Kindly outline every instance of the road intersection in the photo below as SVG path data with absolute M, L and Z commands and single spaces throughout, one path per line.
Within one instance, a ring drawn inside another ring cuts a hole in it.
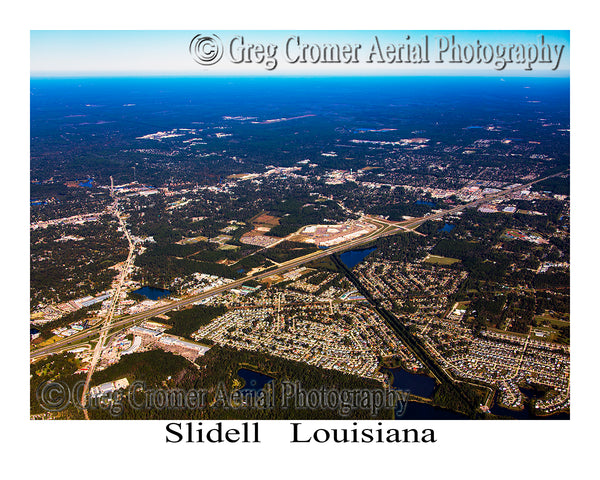
M 37 348 L 30 352 L 30 357 L 32 361 L 48 355 L 70 350 L 105 331 L 104 336 L 109 330 L 124 329 L 166 312 L 196 303 L 207 298 L 241 286 L 251 280 L 260 280 L 270 276 L 282 273 L 317 259 L 365 245 L 372 242 L 381 237 L 393 235 L 403 231 L 420 233 L 415 231 L 420 225 L 429 220 L 438 220 L 444 217 L 512 194 L 517 191 L 529 188 L 535 184 L 565 173 L 564 171 L 524 184 L 520 184 L 496 193 L 490 194 L 474 201 L 432 214 L 400 222 L 396 222 L 376 217 L 365 216 L 361 219 L 377 226 L 376 230 L 364 236 L 281 263 L 276 267 L 241 278 L 198 294 L 194 294 L 148 310 L 115 318 L 109 326 L 105 329 L 106 321 L 91 327 L 81 332 L 64 339 L 59 340 L 52 344 Z

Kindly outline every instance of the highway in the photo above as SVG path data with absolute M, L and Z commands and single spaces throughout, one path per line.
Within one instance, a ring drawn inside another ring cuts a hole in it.
M 121 293 L 123 285 L 133 265 L 135 257 L 135 245 L 127 228 L 124 218 L 119 212 L 118 199 L 114 194 L 113 181 L 111 176 L 111 196 L 114 198 L 113 211 L 117 217 L 120 225 L 127 239 L 129 247 L 128 256 L 122 267 L 108 313 L 104 321 L 99 325 L 100 331 L 100 336 L 93 353 L 92 359 L 87 374 L 82 393 L 81 404 L 84 408 L 84 412 L 85 418 L 89 420 L 88 413 L 86 407 L 87 399 L 86 399 L 92 377 L 103 350 L 106 339 L 111 327 L 115 311 L 121 300 Z
M 546 177 L 483 197 L 467 204 L 459 205 L 450 209 L 430 215 L 401 222 L 394 222 L 372 217 L 363 217 L 362 220 L 370 222 L 378 227 L 374 232 L 359 238 L 284 262 L 275 268 L 270 270 L 257 273 L 182 299 L 173 301 L 165 305 L 149 309 L 145 311 L 116 318 L 111 324 L 110 329 L 118 328 L 123 329 L 160 314 L 189 305 L 207 298 L 241 286 L 251 280 L 259 280 L 272 275 L 280 274 L 309 262 L 337 253 L 364 245 L 384 236 L 392 235 L 404 231 L 412 231 L 428 220 L 436 220 L 458 212 L 511 194 L 516 191 L 526 189 L 535 184 L 565 173 L 564 171 Z M 34 360 L 52 354 L 72 349 L 74 345 L 99 334 L 106 322 L 100 324 L 66 338 L 57 341 L 53 344 L 38 348 L 30 352 L 30 359 Z M 107 333 L 109 328 L 105 328 Z
M 520 190 L 526 190 L 530 187 L 535 184 L 566 173 L 566 171 L 562 171 L 555 174 L 535 180 L 526 184 L 521 184 L 512 188 L 503 190 L 494 194 L 490 194 L 467 204 L 457 206 L 449 210 L 445 210 L 441 212 L 431 215 L 412 220 L 408 225 L 403 225 L 403 228 L 408 229 L 412 229 L 416 228 L 427 220 L 435 220 L 452 214 L 470 207 L 474 207 L 480 204 L 492 201 Z
M 281 263 L 278 267 L 233 281 L 201 293 L 192 295 L 183 299 L 177 300 L 161 306 L 146 310 L 146 311 L 128 315 L 122 318 L 117 318 L 112 324 L 112 328 L 119 327 L 125 327 L 142 322 L 147 319 L 178 308 L 189 305 L 207 298 L 241 286 L 251 280 L 259 280 L 269 276 L 279 274 L 314 260 L 370 242 L 382 236 L 397 233 L 403 230 L 399 227 L 380 222 L 378 229 L 370 234 L 354 240 Z M 97 335 L 105 323 L 97 325 L 47 346 L 39 348 L 30 353 L 30 357 L 33 359 L 73 348 L 73 344 Z

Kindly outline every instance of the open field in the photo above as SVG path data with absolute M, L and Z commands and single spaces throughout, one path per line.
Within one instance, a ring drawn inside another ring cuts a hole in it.
M 571 325 L 569 321 L 560 319 L 553 315 L 547 313 L 540 315 L 533 316 L 537 325 L 547 322 L 554 326 L 562 327 Z
M 199 236 L 195 237 L 189 238 L 184 238 L 177 242 L 175 243 L 183 245 L 190 244 L 194 244 L 199 242 L 203 242 L 208 240 L 208 238 L 203 236 Z
M 256 226 L 263 226 L 272 228 L 277 225 L 279 225 L 279 221 L 278 217 L 272 216 L 265 212 L 263 212 L 257 216 L 250 219 L 249 223 L 250 223 Z
M 458 259 L 428 254 L 426 258 L 423 261 L 427 263 L 442 265 L 451 265 L 461 261 Z
M 265 212 L 264 212 L 250 219 L 249 223 L 254 227 L 251 231 L 244 233 L 240 239 L 241 243 L 264 247 L 268 247 L 279 240 L 278 238 L 274 237 L 265 236 L 266 233 L 279 224 L 279 218 L 272 216 Z
M 224 244 L 217 248 L 220 250 L 236 250 L 240 248 L 241 247 L 234 245 Z
M 55 335 L 38 344 L 36 344 L 36 347 L 42 347 L 50 345 L 66 337 Z

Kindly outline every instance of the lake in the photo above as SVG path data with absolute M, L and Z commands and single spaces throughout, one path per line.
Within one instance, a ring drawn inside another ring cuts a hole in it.
M 410 373 L 400 367 L 390 369 L 385 369 L 384 371 L 393 376 L 391 387 L 399 390 L 408 391 L 412 394 L 427 398 L 431 398 L 434 392 L 436 385 L 434 379 L 426 375 L 420 374 Z
M 412 394 L 427 398 L 431 398 L 435 390 L 436 386 L 435 380 L 427 375 L 411 373 L 400 367 L 390 369 L 383 370 L 393 377 L 391 385 L 394 389 L 409 391 Z M 468 419 L 468 417 L 450 410 L 435 407 L 429 404 L 417 402 L 409 402 L 404 413 L 395 416 L 395 420 L 453 420 Z
M 84 187 L 93 187 L 93 179 L 89 179 L 85 182 L 81 182 L 80 181 L 79 186 Z
M 145 286 L 132 292 L 141 295 L 145 297 L 150 300 L 157 300 L 162 297 L 167 296 L 171 293 L 169 290 L 155 287 Z
M 359 263 L 365 258 L 372 252 L 376 250 L 376 247 L 369 248 L 357 250 L 353 250 L 345 252 L 340 255 L 341 260 L 347 268 L 351 269 Z

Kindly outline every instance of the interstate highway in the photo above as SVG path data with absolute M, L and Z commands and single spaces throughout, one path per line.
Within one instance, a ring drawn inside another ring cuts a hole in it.
M 384 222 L 370 221 L 378 224 L 379 228 L 375 231 L 363 237 L 323 250 L 318 251 L 301 257 L 284 262 L 274 269 L 242 278 L 198 294 L 138 313 L 128 315 L 115 320 L 112 324 L 112 328 L 129 326 L 143 321 L 147 319 L 180 307 L 189 305 L 214 295 L 222 293 L 233 288 L 239 287 L 250 280 L 259 280 L 269 276 L 278 274 L 297 267 L 306 263 L 344 250 L 353 248 L 372 241 L 382 236 L 393 234 L 402 231 L 401 227 L 390 225 Z M 100 324 L 79 333 L 58 341 L 50 345 L 38 348 L 30 353 L 32 360 L 50 354 L 73 348 L 72 346 L 92 336 L 98 335 L 100 328 Z
M 284 272 L 314 260 L 368 243 L 380 237 L 394 234 L 403 231 L 412 231 L 427 220 L 435 220 L 462 210 L 471 207 L 511 194 L 519 190 L 526 189 L 534 184 L 565 173 L 564 171 L 534 181 L 493 194 L 463 205 L 431 215 L 409 220 L 405 222 L 389 222 L 385 220 L 369 218 L 365 220 L 378 225 L 378 229 L 370 234 L 354 240 L 281 263 L 277 268 L 239 279 L 225 285 L 169 303 L 165 305 L 116 319 L 112 324 L 112 328 L 119 327 L 124 328 L 141 322 L 147 319 L 181 307 L 189 305 L 209 297 L 240 286 L 250 280 L 257 280 Z M 84 340 L 99 334 L 101 323 L 84 331 L 66 338 L 59 340 L 53 344 L 38 348 L 29 353 L 32 360 L 73 348 Z

